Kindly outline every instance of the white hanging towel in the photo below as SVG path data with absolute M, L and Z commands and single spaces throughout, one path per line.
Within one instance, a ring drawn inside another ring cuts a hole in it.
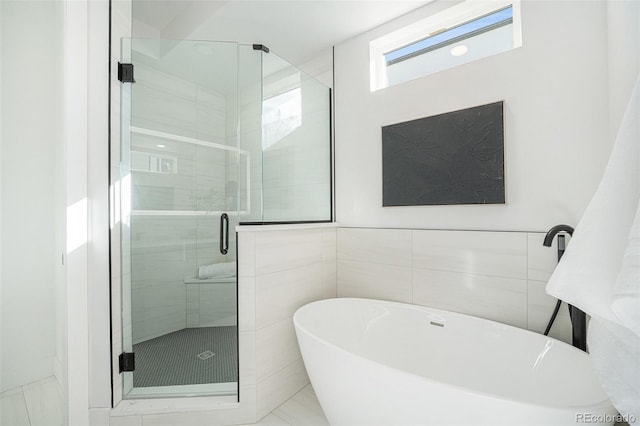
M 597 190 L 576 228 L 567 250 L 548 283 L 546 289 L 547 293 L 579 308 L 591 316 L 588 332 L 588 345 L 592 362 L 611 401 L 621 414 L 634 417 L 640 425 L 640 171 L 640 75 L 637 80 L 615 141 L 609 161 Z

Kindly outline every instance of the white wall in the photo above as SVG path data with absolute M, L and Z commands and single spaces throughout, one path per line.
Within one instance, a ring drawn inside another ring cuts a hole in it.
M 56 311 L 55 282 L 62 253 L 56 250 L 56 202 L 55 195 L 58 191 L 61 164 L 62 138 L 62 40 L 63 34 L 62 3 L 53 1 L 31 2 L 2 1 L 2 158 L 1 179 L 2 217 L 1 302 L 2 390 L 9 389 L 53 374 L 56 354 Z
M 344 226 L 543 231 L 558 223 L 576 224 L 591 197 L 600 178 L 610 150 L 609 125 L 606 27 L 607 11 L 605 2 L 540 2 L 525 0 L 522 5 L 522 47 L 508 52 L 372 93 L 369 89 L 369 41 L 428 15 L 439 7 L 436 2 L 337 46 L 335 52 L 336 203 L 338 222 Z M 435 206 L 382 208 L 381 143 L 381 126 L 493 102 L 505 100 L 505 151 L 506 205 L 480 206 Z
M 108 111 L 109 69 L 107 63 L 109 56 L 109 0 L 93 1 L 89 3 L 87 26 L 89 31 L 88 51 L 89 95 L 88 163 L 87 189 L 88 193 L 89 217 L 88 266 L 89 276 L 88 303 L 90 315 L 89 319 L 89 407 L 110 407 L 111 403 L 110 393 L 111 377 L 109 366 L 110 344 L 108 337 L 110 329 L 109 290 L 109 212 L 108 160 L 109 144 Z M 91 315 L 99 320 L 91 322 Z
M 607 5 L 607 19 L 608 27 L 607 31 L 608 47 L 609 85 L 610 125 L 610 137 L 613 142 L 631 94 L 631 91 L 640 73 L 640 2 L 629 0 L 608 0 Z
M 302 64 L 296 65 L 305 73 L 319 81 L 327 87 L 332 88 L 333 86 L 333 50 L 327 49 L 326 51 L 322 52 L 315 58 Z
M 88 302 L 90 282 L 89 276 L 95 277 L 100 271 L 89 268 L 90 253 L 88 248 L 90 223 L 89 215 L 94 206 L 88 194 L 88 152 L 89 140 L 94 134 L 95 117 L 99 110 L 89 106 L 89 96 L 94 97 L 93 76 L 89 72 L 89 3 L 71 0 L 64 3 L 64 93 L 64 172 L 65 176 L 64 189 L 66 224 L 65 266 L 66 282 L 62 287 L 65 295 L 66 312 L 63 332 L 67 343 L 63 369 L 67 373 L 63 391 L 67 399 L 68 424 L 88 424 L 89 378 L 89 346 Z M 90 117 L 92 122 L 92 132 L 90 132 Z M 92 199 L 98 194 L 92 194 Z

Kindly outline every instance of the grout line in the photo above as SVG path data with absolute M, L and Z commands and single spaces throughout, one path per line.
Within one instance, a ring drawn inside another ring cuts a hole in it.
M 269 413 L 263 418 L 265 418 L 270 415 L 273 415 L 284 422 L 285 423 L 292 426 L 297 426 L 291 424 L 281 417 L 276 414 L 275 411 L 281 408 L 286 404 L 291 401 L 307 389 L 310 385 L 310 383 L 306 385 L 303 388 L 297 392 L 288 399 L 278 406 L 276 407 Z
M 253 369 L 254 393 L 255 401 L 253 409 L 254 418 L 257 422 L 258 404 L 258 372 L 257 338 L 257 324 L 258 320 L 257 309 L 257 290 L 256 267 L 256 260 L 257 256 L 256 243 L 257 238 L 255 233 L 249 233 L 250 237 L 249 243 L 253 245 L 252 249 L 253 275 L 252 280 L 253 306 L 253 323 L 251 326 L 253 334 L 253 351 L 252 355 L 253 359 L 252 371 Z M 240 351 L 238 347 L 238 358 L 240 355 Z M 238 239 L 240 235 L 237 231 Z M 237 373 L 240 374 L 240 368 Z M 238 323 L 240 320 L 238 317 Z
M 288 363 L 282 367 L 266 376 L 259 381 L 257 378 L 258 374 L 256 372 L 256 387 L 261 384 L 294 365 L 299 361 L 302 365 L 304 372 L 308 375 L 306 372 L 306 368 L 304 365 L 304 361 L 301 354 L 300 354 L 292 361 Z M 304 388 L 310 384 L 310 380 L 309 382 L 305 384 L 303 388 L 296 392 L 295 396 L 299 392 L 303 390 Z M 289 383 L 287 380 L 287 384 Z M 256 363 L 257 365 L 257 360 Z
M 415 249 L 414 244 L 414 232 L 416 232 L 412 230 L 410 234 L 410 274 L 411 296 L 411 303 L 415 305 L 414 290 L 414 253 Z
M 526 318 L 527 330 L 531 330 L 530 323 L 530 319 L 529 311 L 530 307 L 529 302 L 529 263 L 529 233 L 526 233 L 526 244 L 525 248 L 526 258 L 526 292 L 525 296 L 526 304 Z
M 271 412 L 266 415 L 263 419 L 269 416 L 270 415 L 272 415 L 285 424 L 291 426 L 297 426 L 290 423 L 281 417 L 276 414 L 275 415 L 275 410 L 276 410 L 281 407 L 279 406 Z M 283 405 L 289 401 L 289 399 L 282 404 Z
M 317 260 L 312 262 L 302 264 L 271 272 L 258 274 L 255 274 L 254 277 L 265 277 L 270 276 L 281 273 L 288 272 L 316 265 L 322 265 L 323 261 L 322 260 L 318 261 Z
M 22 400 L 24 404 L 25 408 L 25 411 L 27 415 L 27 419 L 30 425 L 32 424 L 30 411 L 29 409 L 29 405 L 28 405 L 26 400 L 26 396 L 24 393 L 24 386 L 20 386 L 21 390 L 20 395 L 22 396 Z
M 455 271 L 450 270 L 433 268 L 415 267 L 415 269 L 429 271 L 440 272 L 444 272 L 456 274 L 469 275 L 474 275 L 486 277 L 505 279 L 523 281 L 527 282 L 527 278 L 516 277 L 500 275 L 496 275 L 484 274 L 475 272 Z M 402 268 L 409 268 L 414 269 L 413 266 L 391 264 L 376 262 L 372 262 L 360 260 L 342 259 L 337 259 L 337 261 L 364 264 L 377 265 L 390 266 Z
M 337 229 L 353 229 L 376 230 L 390 230 L 394 231 L 398 230 L 421 231 L 440 231 L 463 232 L 472 232 L 495 233 L 522 233 L 545 234 L 547 231 L 519 230 L 501 230 L 483 229 L 437 228 L 428 228 L 406 227 L 392 227 L 384 226 L 380 227 L 370 226 L 356 226 L 338 225 Z

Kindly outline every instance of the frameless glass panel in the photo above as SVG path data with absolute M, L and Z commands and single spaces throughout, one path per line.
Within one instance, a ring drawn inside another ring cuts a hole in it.
M 264 222 L 331 221 L 330 138 L 330 92 L 328 88 L 271 52 L 263 56 L 262 131 L 262 160 L 263 218 Z
M 262 147 L 261 136 L 262 80 L 262 63 L 263 53 L 253 49 L 252 45 L 238 45 L 239 60 L 238 79 L 238 134 L 240 141 L 238 172 L 238 194 L 240 215 L 238 221 L 243 222 L 262 222 L 262 205 L 263 201 L 262 186 Z
M 123 268 L 123 345 L 126 351 L 135 353 L 135 371 L 124 374 L 124 398 L 132 398 L 177 395 L 228 395 L 237 393 L 238 361 L 235 225 L 239 217 L 241 203 L 238 170 L 247 171 L 248 155 L 239 149 L 237 82 L 238 47 L 235 43 L 132 39 L 124 41 L 134 68 L 135 83 L 123 84 L 123 91 L 128 93 L 129 106 L 123 106 L 123 121 L 121 179 L 123 183 L 123 216 L 127 225 L 122 231 L 123 259 L 129 273 Z

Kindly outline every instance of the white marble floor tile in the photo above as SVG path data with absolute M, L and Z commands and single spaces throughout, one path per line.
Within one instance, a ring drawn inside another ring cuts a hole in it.
M 16 391 L 9 391 L 2 394 L 0 413 L 1 411 L 0 423 L 1 425 L 24 426 L 29 426 L 30 424 L 26 405 L 23 392 L 20 388 Z
M 328 426 L 329 424 L 319 404 L 311 385 L 307 386 L 262 419 L 258 423 L 243 425 L 241 426 Z
M 302 390 L 275 410 L 273 412 L 276 416 L 284 420 L 287 424 L 299 426 L 328 426 L 329 424 L 319 404 L 311 385 L 308 385 Z
M 143 426 L 142 420 L 142 416 L 114 416 L 110 418 L 110 426 Z
M 265 417 L 260 421 L 257 423 L 249 425 L 241 425 L 244 426 L 293 426 L 289 423 L 288 423 L 279 417 L 272 413 Z
M 60 386 L 54 376 L 46 379 L 23 386 L 24 397 L 29 416 L 31 426 L 63 426 L 64 420 L 62 404 L 62 396 Z

